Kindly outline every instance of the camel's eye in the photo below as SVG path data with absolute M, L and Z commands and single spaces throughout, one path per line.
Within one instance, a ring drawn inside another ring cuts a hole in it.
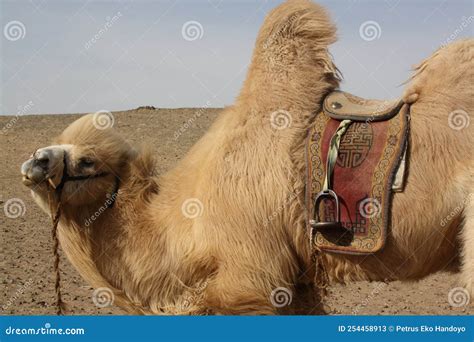
M 94 161 L 92 159 L 88 158 L 81 158 L 79 162 L 79 167 L 82 168 L 90 168 L 90 167 L 94 166 Z

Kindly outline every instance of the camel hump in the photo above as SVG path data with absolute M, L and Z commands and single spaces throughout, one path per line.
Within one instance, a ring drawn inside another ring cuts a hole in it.
M 328 14 L 324 8 L 310 1 L 302 0 L 288 1 L 277 7 L 267 16 L 259 34 L 259 40 L 264 49 L 287 44 L 289 39 L 308 39 L 308 44 L 313 47 L 319 45 L 326 46 L 336 41 L 336 28 L 332 22 Z
M 239 97 L 238 104 L 244 104 L 256 108 L 263 113 L 272 112 L 278 109 L 288 110 L 296 104 L 308 111 L 317 109 L 326 93 L 337 87 L 342 76 L 334 63 L 327 47 L 336 40 L 336 29 L 325 9 L 320 6 L 309 1 L 296 0 L 286 2 L 274 9 L 266 18 L 258 35 L 251 63 L 247 77 Z
M 471 83 L 474 76 L 474 38 L 457 41 L 441 47 L 429 57 L 416 66 L 407 86 L 404 91 L 403 98 L 406 103 L 411 103 L 418 102 L 424 99 L 427 101 L 439 100 L 440 96 L 456 103 L 456 99 L 472 99 L 474 94 L 473 88 Z

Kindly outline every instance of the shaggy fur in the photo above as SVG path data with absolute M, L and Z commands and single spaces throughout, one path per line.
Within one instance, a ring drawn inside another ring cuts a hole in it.
M 246 314 L 305 313 L 320 312 L 318 290 L 313 288 L 314 267 L 305 226 L 304 190 L 304 144 L 307 129 L 318 111 L 325 95 L 338 86 L 339 74 L 327 50 L 328 45 L 335 41 L 335 29 L 323 8 L 308 1 L 291 1 L 280 6 L 269 14 L 259 34 L 247 78 L 235 105 L 225 110 L 205 135 L 173 170 L 160 177 L 155 176 L 151 153 L 134 150 L 111 129 L 100 131 L 93 128 L 91 115 L 81 118 L 64 131 L 57 143 L 73 145 L 68 152 L 72 165 L 85 153 L 92 153 L 101 163 L 96 167 L 110 170 L 121 179 L 121 188 L 114 207 L 106 209 L 88 228 L 83 224 L 101 205 L 114 186 L 114 176 L 67 185 L 64 189 L 65 212 L 60 224 L 59 236 L 62 247 L 72 263 L 92 286 L 113 288 L 116 298 L 115 303 L 133 313 Z M 386 247 L 374 255 L 364 257 L 323 254 L 330 281 L 416 279 L 451 266 L 457 254 L 457 235 L 463 247 L 463 281 L 472 289 L 474 269 L 474 206 L 465 197 L 473 191 L 473 160 L 470 151 L 474 142 L 472 125 L 459 132 L 448 127 L 448 114 L 457 109 L 473 112 L 473 41 L 465 41 L 445 47 L 421 65 L 406 90 L 404 98 L 411 102 L 411 121 L 409 173 L 405 191 L 394 196 L 391 229 Z M 274 307 L 270 300 L 272 289 L 285 286 L 293 291 L 293 304 L 282 309 Z M 291 125 L 279 131 L 271 124 L 272 112 L 285 111 L 291 114 Z M 183 215 L 182 206 L 189 199 L 198 199 L 202 205 L 201 215 L 192 219 Z M 34 194 L 40 204 L 45 201 L 44 189 L 38 188 Z M 443 225 L 441 221 L 459 206 L 461 210 Z

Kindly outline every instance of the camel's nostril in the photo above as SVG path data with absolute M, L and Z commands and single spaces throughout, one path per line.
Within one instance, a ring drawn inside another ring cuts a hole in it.
M 50 154 L 51 154 L 49 150 L 44 149 L 38 151 L 35 157 L 34 165 L 39 167 L 44 170 L 47 170 L 48 168 L 49 163 L 50 159 Z
M 32 166 L 33 160 L 34 159 L 30 159 L 28 160 L 22 164 L 21 169 L 21 173 L 24 177 L 28 177 L 28 173 Z
M 36 160 L 36 164 L 44 169 L 46 169 L 48 165 L 49 161 L 49 158 L 47 157 L 44 157 L 40 158 Z

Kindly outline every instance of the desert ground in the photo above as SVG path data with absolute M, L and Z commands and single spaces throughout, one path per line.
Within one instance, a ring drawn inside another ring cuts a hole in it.
M 54 279 L 50 220 L 31 199 L 29 192 L 21 183 L 20 166 L 36 148 L 45 146 L 70 123 L 81 115 L 64 115 L 0 116 L 1 171 L 0 178 L 1 189 L 0 196 L 0 273 L 0 315 L 37 315 L 54 314 Z M 386 315 L 460 315 L 474 314 L 474 305 L 454 307 L 448 302 L 448 292 L 458 285 L 456 274 L 438 273 L 418 282 L 367 283 L 363 282 L 331 286 L 326 303 L 330 314 Z M 172 167 L 201 136 L 219 113 L 221 109 L 155 109 L 151 107 L 142 107 L 135 110 L 114 112 L 115 127 L 134 144 L 150 144 L 156 151 L 159 172 L 164 172 Z M 116 306 L 101 308 L 95 306 L 92 300 L 93 289 L 87 285 L 63 256 L 61 262 L 63 297 L 67 303 L 67 314 L 82 315 L 126 314 Z M 20 199 L 21 208 L 17 218 L 6 217 L 3 210 L 7 200 Z

